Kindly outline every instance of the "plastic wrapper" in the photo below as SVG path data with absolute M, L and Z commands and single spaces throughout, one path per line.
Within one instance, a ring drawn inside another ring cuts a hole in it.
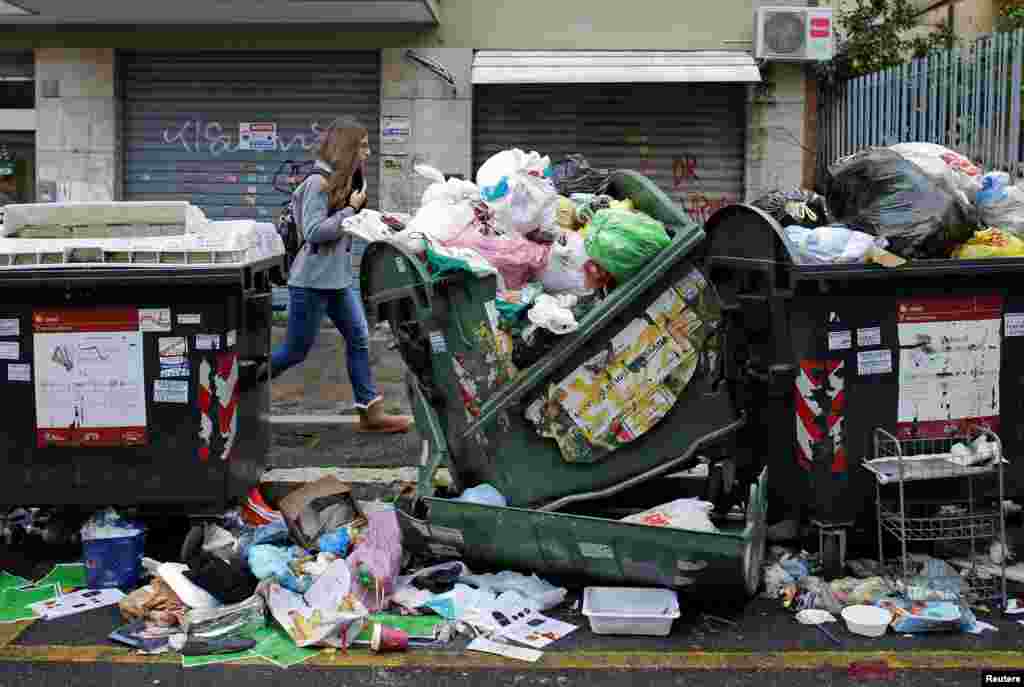
M 495 574 L 487 574 L 465 575 L 459 578 L 460 581 L 478 588 L 488 590 L 496 595 L 507 592 L 517 592 L 535 605 L 537 610 L 544 611 L 555 607 L 563 602 L 567 594 L 567 590 L 553 585 L 534 574 L 529 576 L 513 571 L 503 571 Z
M 141 526 L 126 520 L 113 508 L 109 508 L 92 516 L 81 528 L 81 536 L 83 541 L 90 541 L 115 538 L 134 537 L 145 530 Z
M 645 214 L 621 209 L 608 209 L 597 212 L 591 223 L 591 229 L 584 240 L 587 255 L 611 274 L 620 283 L 629 279 L 672 242 L 662 223 Z
M 828 224 L 829 218 L 825 198 L 809 190 L 794 188 L 795 189 L 773 191 L 755 200 L 751 204 L 766 212 L 784 226 L 798 226 L 814 228 Z
M 381 610 L 385 602 L 393 592 L 400 569 L 403 552 L 401 541 L 401 530 L 394 507 L 378 505 L 366 513 L 368 528 L 365 539 L 356 545 L 351 554 L 346 560 L 352 573 L 352 593 L 367 608 L 374 612 Z
M 484 483 L 467 489 L 455 500 L 464 502 L 501 507 L 507 506 L 507 501 L 503 495 L 492 485 Z
M 951 186 L 964 195 L 962 200 L 967 203 L 974 203 L 978 192 L 981 188 L 981 169 L 972 163 L 969 159 L 954 151 L 936 144 L 917 142 L 896 144 L 890 148 L 919 167 L 927 176 L 944 186 Z
M 976 210 L 962 200 L 962 195 L 946 181 L 931 179 L 918 167 L 895 151 L 884 148 L 871 148 L 838 161 L 829 168 L 826 198 L 828 206 L 838 223 L 886 239 L 892 252 L 907 259 L 946 259 L 957 245 L 967 240 L 976 226 Z
M 259 580 L 273 579 L 286 588 L 297 593 L 305 593 L 313 583 L 311 576 L 295 572 L 292 566 L 293 562 L 298 560 L 306 554 L 304 550 L 296 546 L 288 547 L 269 545 L 253 545 L 248 552 L 248 561 L 251 572 Z
M 298 647 L 320 646 L 342 648 L 347 648 L 363 629 L 369 611 L 353 591 L 353 580 L 349 569 L 344 561 L 338 559 L 303 596 L 272 582 L 261 584 L 260 593 L 266 601 L 272 615 Z
M 695 498 L 683 498 L 661 505 L 643 512 L 622 518 L 622 522 L 640 524 L 650 526 L 705 532 L 719 532 L 716 526 L 710 521 L 709 513 L 714 509 L 714 504 Z
M 527 153 L 518 149 L 500 151 L 487 160 L 479 169 L 476 180 L 480 191 L 480 196 L 494 211 L 499 227 L 525 235 L 544 228 L 554 228 L 557 224 L 558 192 L 548 176 L 550 172 L 550 160 L 534 151 Z
M 610 182 L 610 170 L 593 168 L 585 157 L 579 154 L 572 154 L 552 166 L 552 179 L 559 193 L 566 195 L 574 193 L 603 193 L 607 188 Z
M 825 226 L 811 229 L 803 226 L 793 225 L 784 228 L 783 237 L 794 263 L 800 265 L 862 263 L 868 262 L 876 251 L 884 249 L 887 243 L 885 239 L 861 232 L 855 231 L 843 226 Z
M 982 177 L 981 189 L 978 193 L 976 202 L 981 220 L 984 225 L 1010 231 L 1024 238 L 1024 188 L 1019 185 L 1011 186 L 1009 174 L 1005 172 L 993 172 Z
M 258 595 L 254 595 L 242 602 L 217 608 L 191 610 L 186 613 L 182 624 L 184 632 L 190 636 L 204 639 L 247 636 L 266 625 L 266 606 L 263 598 Z
M 975 232 L 974 236 L 954 250 L 952 256 L 958 259 L 976 259 L 1024 256 L 1024 241 L 1016 235 L 993 228 Z
M 539 277 L 545 291 L 554 294 L 565 292 L 583 295 L 588 291 L 586 282 L 585 265 L 589 258 L 587 254 L 583 237 L 574 232 L 563 232 L 551 246 L 546 265 Z

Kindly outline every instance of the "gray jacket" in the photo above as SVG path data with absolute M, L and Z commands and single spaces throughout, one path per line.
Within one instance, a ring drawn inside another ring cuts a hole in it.
M 328 198 L 325 188 L 328 180 L 317 174 L 312 174 L 293 192 L 293 205 L 296 223 L 305 239 L 289 271 L 289 286 L 319 289 L 340 289 L 352 286 L 352 235 L 343 230 L 342 222 L 356 213 L 351 207 L 347 207 L 328 217 Z M 331 173 L 334 168 L 319 159 L 315 165 Z

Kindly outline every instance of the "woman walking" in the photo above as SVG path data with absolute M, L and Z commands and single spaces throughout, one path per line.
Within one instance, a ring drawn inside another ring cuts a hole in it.
M 351 118 L 341 118 L 334 121 L 324 134 L 316 163 L 317 172 L 309 176 L 293 193 L 295 220 L 304 240 L 289 271 L 289 304 L 287 332 L 284 344 L 273 352 L 271 359 L 271 376 L 276 377 L 287 369 L 305 360 L 314 343 L 324 314 L 330 318 L 346 341 L 348 373 L 360 418 L 359 431 L 389 433 L 408 431 L 412 420 L 409 416 L 394 416 L 385 413 L 383 400 L 377 392 L 369 362 L 369 329 L 363 306 L 352 286 L 352 236 L 342 229 L 343 221 L 360 211 L 366 203 L 366 192 L 361 188 L 354 188 L 353 180 L 362 178 L 362 169 L 371 152 L 366 128 Z

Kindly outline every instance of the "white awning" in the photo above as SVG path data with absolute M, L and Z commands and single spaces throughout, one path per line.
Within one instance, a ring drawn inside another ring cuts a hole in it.
M 669 83 L 710 82 L 755 83 L 761 81 L 759 70 L 752 56 L 746 52 L 730 51 L 573 51 L 478 50 L 475 55 L 472 70 L 472 84 L 512 84 L 627 83 L 660 82 Z

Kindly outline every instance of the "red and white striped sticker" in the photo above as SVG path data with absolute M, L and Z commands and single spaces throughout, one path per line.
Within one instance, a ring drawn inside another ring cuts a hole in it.
M 816 453 L 815 449 L 825 441 L 832 442 L 832 461 L 831 472 L 836 473 L 846 473 L 848 465 L 844 436 L 845 393 L 844 388 L 845 363 L 841 360 L 823 361 L 805 360 L 800 363 L 800 372 L 795 381 L 796 433 L 796 450 L 798 463 L 808 471 Z

